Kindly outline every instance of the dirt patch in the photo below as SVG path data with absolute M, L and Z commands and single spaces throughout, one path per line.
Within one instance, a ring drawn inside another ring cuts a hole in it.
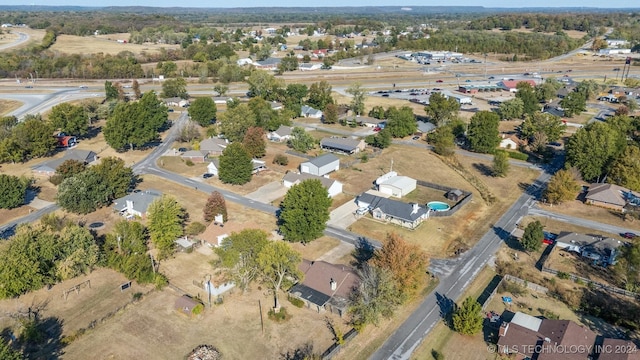
M 68 54 L 104 53 L 105 54 L 115 55 L 123 51 L 129 51 L 135 54 L 139 55 L 144 52 L 149 53 L 156 53 L 161 51 L 161 49 L 178 49 L 181 45 L 153 44 L 142 44 L 120 43 L 116 40 L 129 40 L 129 34 L 111 34 L 100 36 L 87 36 L 59 35 L 50 50 Z
M 11 100 L 4 99 L 0 100 L 0 115 L 3 116 L 19 108 L 24 103 L 15 100 Z

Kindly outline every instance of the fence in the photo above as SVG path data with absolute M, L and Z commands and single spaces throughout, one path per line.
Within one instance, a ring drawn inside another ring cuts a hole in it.
M 494 287 L 491 293 L 482 303 L 482 309 L 485 310 L 487 305 L 488 305 L 496 294 L 499 288 L 503 281 L 510 281 L 516 283 L 529 289 L 540 293 L 547 294 L 548 288 L 542 286 L 534 283 L 529 282 L 520 278 L 507 274 L 502 277 L 502 278 L 498 284 Z
M 570 273 L 566 273 L 550 268 L 546 267 L 542 267 L 542 271 L 553 274 L 560 277 L 566 275 L 566 277 L 574 281 L 580 281 L 586 284 L 591 287 L 609 292 L 618 294 L 637 299 L 640 298 L 640 294 L 622 289 L 617 287 L 604 284 L 585 278 Z
M 467 191 L 461 190 L 464 197 L 448 210 L 444 211 L 433 211 L 429 213 L 429 217 L 444 217 L 451 216 L 457 212 L 460 208 L 472 200 L 473 194 Z M 446 186 L 425 181 L 421 180 L 417 180 L 416 183 L 421 186 L 427 187 L 446 192 L 448 192 L 457 189 Z
M 344 342 L 344 344 L 342 345 L 338 343 L 337 342 L 332 345 L 322 354 L 321 358 L 322 360 L 326 360 L 330 359 L 339 353 L 340 350 L 342 346 L 351 340 L 358 334 L 356 330 L 352 328 L 350 331 L 345 334 L 343 338 Z

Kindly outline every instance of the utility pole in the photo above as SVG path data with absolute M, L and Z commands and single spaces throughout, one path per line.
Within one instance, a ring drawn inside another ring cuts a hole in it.
M 153 272 L 155 275 L 156 270 L 155 272 L 155 266 L 154 259 L 152 254 L 150 254 L 149 253 L 151 262 Z
M 487 75 L 487 53 L 484 53 L 484 76 L 486 79 Z

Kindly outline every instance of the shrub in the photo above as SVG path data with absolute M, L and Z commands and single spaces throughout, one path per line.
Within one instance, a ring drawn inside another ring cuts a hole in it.
M 192 314 L 195 315 L 200 315 L 204 310 L 204 305 L 202 304 L 197 304 L 192 310 Z
M 168 280 L 164 275 L 157 273 L 156 273 L 154 278 L 154 282 L 156 289 L 161 289 L 168 285 Z
M 137 292 L 133 294 L 132 293 L 132 297 L 134 301 L 137 301 L 141 299 L 143 295 L 141 292 Z
M 508 156 L 511 158 L 519 160 L 526 161 L 528 160 L 528 155 L 524 153 L 512 151 L 508 151 Z
M 56 186 L 58 186 L 64 179 L 64 177 L 62 175 L 58 174 L 53 174 L 49 179 L 50 183 L 51 183 Z
M 431 354 L 434 360 L 443 360 L 445 359 L 444 355 L 440 352 L 434 349 L 432 349 Z
M 185 230 L 187 235 L 197 235 L 202 233 L 206 230 L 206 226 L 203 224 L 199 222 L 193 222 L 188 225 Z
M 194 166 L 194 164 L 192 160 L 188 159 L 185 162 L 186 165 L 189 166 Z
M 498 288 L 498 292 L 501 293 L 510 293 L 515 296 L 518 296 L 525 295 L 527 291 L 525 287 L 513 282 L 505 280 L 503 280 Z
M 570 277 L 568 273 L 560 271 L 560 272 L 557 273 L 557 277 L 564 280 L 569 279 L 569 277 Z
M 279 322 L 283 322 L 289 319 L 290 319 L 291 316 L 287 313 L 285 307 L 281 308 L 279 312 L 275 312 L 275 310 L 271 308 L 268 312 L 268 318 L 274 321 Z
M 298 298 L 293 297 L 289 297 L 289 299 L 288 299 L 290 303 L 299 308 L 301 308 L 305 306 L 304 301 Z
M 288 157 L 282 154 L 279 154 L 275 156 L 272 163 L 284 166 L 288 165 L 289 161 L 288 162 Z
M 369 158 L 368 154 L 364 153 L 360 156 L 360 159 L 363 164 L 364 163 L 368 162 Z

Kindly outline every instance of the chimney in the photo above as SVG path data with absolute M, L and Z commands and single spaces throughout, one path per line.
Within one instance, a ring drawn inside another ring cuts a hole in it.
M 499 337 L 506 336 L 508 330 L 509 324 L 508 322 L 503 322 L 500 327 L 499 332 Z
M 126 209 L 129 211 L 133 210 L 133 201 L 131 200 L 126 200 Z
M 411 214 L 416 214 L 419 209 L 419 204 L 415 203 L 411 204 L 412 206 L 412 210 Z
M 337 288 L 337 284 L 332 277 L 330 280 L 330 285 L 331 291 L 335 291 Z

